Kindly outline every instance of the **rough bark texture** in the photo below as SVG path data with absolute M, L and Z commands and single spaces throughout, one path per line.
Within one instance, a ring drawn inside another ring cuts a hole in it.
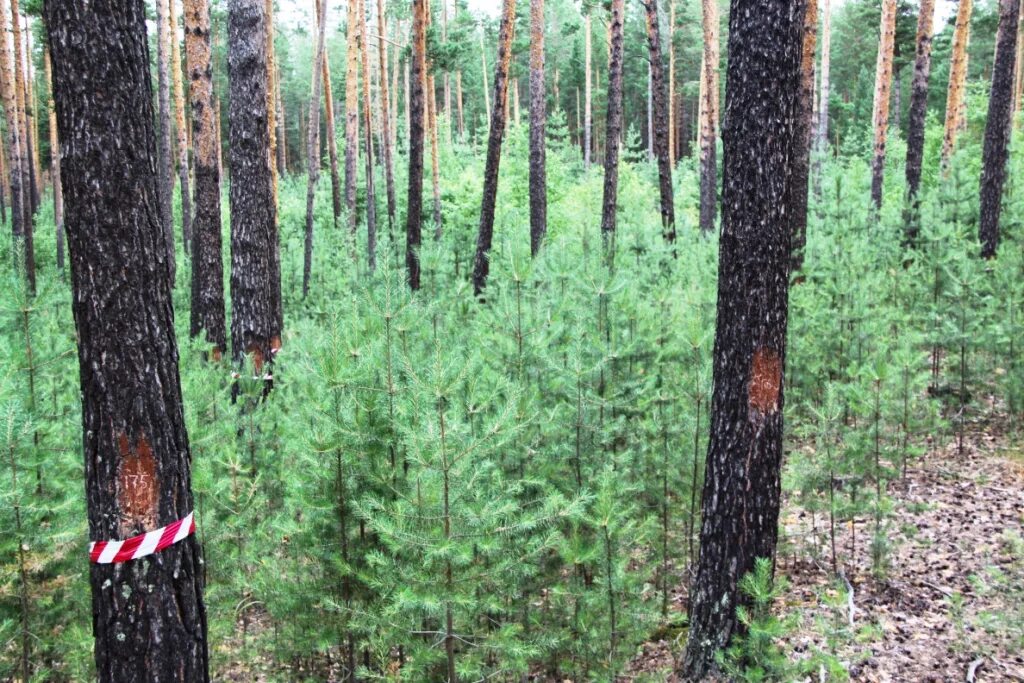
M 1017 49 L 1020 0 L 1001 0 L 999 8 L 1000 13 L 983 151 L 980 187 L 980 208 L 979 237 L 982 247 L 981 252 L 982 258 L 995 258 L 1000 238 L 1000 215 L 1012 127 L 1014 76 L 1014 65 Z
M 316 40 L 311 80 L 311 90 L 309 108 L 309 123 L 307 129 L 307 142 L 308 174 L 306 202 L 303 279 L 302 291 L 304 299 L 308 294 L 312 268 L 314 225 L 314 204 L 316 188 L 320 170 L 320 105 L 322 84 L 326 79 L 322 68 L 325 60 L 326 10 L 326 2 L 315 0 L 316 22 Z
M 648 43 L 650 62 L 652 101 L 651 113 L 653 133 L 653 150 L 658 163 L 660 204 L 664 238 L 670 242 L 675 240 L 674 203 L 672 180 L 672 163 L 669 150 L 669 108 L 666 99 L 666 91 L 661 46 L 657 0 L 645 0 Z
M 385 17 L 383 0 L 377 0 L 378 50 L 378 59 L 381 76 L 380 81 L 380 105 L 383 143 L 382 148 L 385 176 L 385 180 L 389 234 L 393 234 L 396 211 L 396 199 L 394 183 L 392 122 L 390 96 L 388 87 L 387 68 L 388 64 Z M 460 137 L 462 136 L 461 117 L 461 80 L 460 75 L 457 71 L 457 88 L 460 118 Z
M 179 520 L 193 510 L 190 476 L 191 457 L 183 412 L 164 228 L 160 219 L 145 7 L 142 0 L 47 0 L 44 11 L 50 35 L 58 126 L 64 155 L 62 168 L 79 357 L 89 537 L 94 540 L 123 539 Z M 96 673 L 102 682 L 200 682 L 209 680 L 206 619 L 203 601 L 203 567 L 195 534 L 157 554 L 121 564 L 90 564 Z
M 801 64 L 801 85 L 796 117 L 794 121 L 794 136 L 792 192 L 793 199 L 791 219 L 792 223 L 791 268 L 795 271 L 802 268 L 806 238 L 810 165 L 810 156 L 813 124 L 815 79 L 814 68 L 816 53 L 818 14 L 817 0 L 803 0 L 806 6 L 804 19 Z
M 406 262 L 410 288 L 414 291 L 420 288 L 420 265 L 419 252 L 422 230 L 423 158 L 424 126 L 424 74 L 426 62 L 425 26 L 425 0 L 413 0 L 412 9 L 413 20 L 412 33 L 411 72 L 407 81 L 407 106 L 409 137 L 409 161 L 406 230 Z
M 12 231 L 15 243 L 21 241 L 25 228 L 25 190 L 23 182 L 21 147 L 21 130 L 17 112 L 17 102 L 15 90 L 14 65 L 13 55 L 10 49 L 8 40 L 4 40 L 0 45 L 0 64 L 2 93 L 7 132 L 6 143 L 10 171 L 9 176 L 12 222 Z M 0 0 L 0 25 L 6 26 L 6 4 Z
M 280 299 L 280 271 L 275 269 L 274 258 L 276 237 L 275 218 L 268 150 L 267 114 L 265 93 L 267 86 L 265 27 L 265 10 L 263 0 L 230 0 L 228 7 L 228 64 L 230 85 L 229 160 L 231 179 L 229 194 L 231 221 L 231 274 L 230 279 L 232 310 L 231 326 L 232 356 L 237 363 L 250 354 L 257 371 L 274 358 L 272 354 L 280 345 L 281 326 L 278 311 Z
M 755 558 L 774 556 L 779 511 L 783 424 L 783 369 L 785 365 L 790 234 L 791 170 L 795 117 L 799 101 L 804 3 L 799 0 L 733 0 L 730 13 L 724 142 L 723 213 L 719 261 L 718 310 L 714 358 L 711 428 L 703 493 L 699 563 L 690 592 L 689 637 L 682 672 L 684 680 L 702 680 L 713 666 L 715 651 L 725 646 L 736 629 L 737 581 L 754 568 Z
M 174 90 L 178 169 L 181 197 L 182 231 L 184 251 L 189 254 L 192 237 L 190 184 L 188 140 L 185 119 L 184 90 L 181 69 L 181 61 L 179 43 L 177 37 L 177 0 L 169 0 L 169 22 L 171 49 L 171 66 Z
M 876 66 L 873 113 L 873 128 L 874 132 L 871 197 L 876 208 L 882 208 L 884 170 L 893 76 L 893 57 L 895 38 L 896 0 L 883 0 L 882 5 L 879 45 Z
M 347 5 L 347 41 L 346 64 L 345 117 L 345 202 L 350 231 L 354 235 L 357 225 L 356 202 L 357 197 L 358 153 L 359 142 L 358 137 L 359 104 L 358 97 L 358 34 L 361 23 L 359 19 L 355 0 L 351 0 Z
M 941 154 L 942 164 L 945 168 L 955 148 L 957 136 L 965 122 L 964 93 L 966 82 L 968 62 L 968 47 L 970 35 L 970 19 L 972 8 L 972 0 L 959 0 L 959 3 L 952 46 L 950 72 L 947 93 L 943 143 Z
M 267 108 L 268 148 L 269 162 L 271 167 L 273 196 L 276 207 L 278 199 L 277 133 L 276 128 L 276 58 L 274 40 L 273 0 L 265 0 L 265 36 L 267 55 L 267 72 L 268 86 L 266 92 Z
M 917 28 L 914 69 L 907 135 L 907 151 L 905 167 L 907 220 L 906 219 L 907 238 L 912 243 L 916 240 L 919 230 L 918 214 L 919 204 L 918 194 L 922 171 L 929 78 L 930 76 L 935 0 L 921 0 Z
M 165 238 L 168 255 L 166 261 L 171 278 L 172 288 L 175 280 L 175 248 L 172 201 L 173 191 L 173 165 L 170 102 L 171 86 L 169 68 L 170 34 L 169 27 L 169 0 L 156 0 L 158 97 L 158 183 L 160 218 L 165 231 Z
M 361 25 L 360 34 L 360 43 L 361 65 L 363 76 L 363 106 L 365 161 L 366 211 L 368 267 L 371 273 L 375 270 L 376 262 L 376 203 L 374 179 L 373 135 L 370 70 L 368 43 L 368 25 L 364 0 L 358 0 L 358 12 Z
M 676 0 L 668 0 L 669 6 L 669 26 L 668 35 L 669 57 L 668 90 L 668 120 L 669 156 L 670 166 L 674 167 L 676 157 L 675 106 L 675 49 L 674 40 L 676 25 Z
M 322 56 L 321 70 L 322 74 L 324 107 L 326 120 L 326 134 L 331 177 L 332 209 L 335 228 L 341 215 L 342 205 L 342 188 L 339 173 L 335 118 L 329 59 L 326 50 Z
M 612 0 L 609 26 L 610 44 L 609 72 L 606 120 L 606 146 L 604 162 L 604 178 L 601 231 L 607 260 L 610 267 L 614 263 L 617 211 L 618 161 L 622 122 L 623 40 L 624 18 L 624 0 Z
M 19 161 L 17 168 L 20 172 L 20 182 L 22 199 L 21 210 L 22 220 L 21 247 L 26 285 L 30 293 L 35 294 L 34 231 L 34 215 L 37 202 L 32 163 L 32 151 L 29 141 L 30 133 L 26 111 L 26 101 L 23 53 L 21 42 L 19 13 L 17 0 L 11 0 L 12 41 L 14 46 L 13 60 L 14 88 L 19 147 Z
M 529 176 L 531 253 L 534 257 L 538 254 L 547 230 L 546 218 L 547 212 L 546 169 L 546 117 L 544 22 L 544 0 L 531 0 L 530 5 L 530 145 Z
M 717 137 L 718 105 L 719 25 L 717 0 L 702 0 L 702 16 L 704 45 L 701 80 L 700 153 L 700 228 L 706 232 L 714 231 L 717 209 Z
M 592 39 L 591 16 L 588 9 L 584 17 L 585 71 L 584 103 L 583 144 L 583 151 L 584 169 L 589 168 L 591 161 L 592 139 L 592 94 L 591 90 L 592 80 Z
M 44 67 L 49 95 L 48 104 L 48 117 L 51 179 L 53 195 L 57 269 L 63 274 L 65 265 L 64 250 L 64 217 L 62 185 L 60 175 L 60 150 L 53 90 L 52 70 L 49 46 L 44 50 Z
M 479 227 L 473 274 L 474 291 L 477 296 L 481 295 L 486 285 L 489 269 L 489 253 L 492 244 L 495 204 L 498 184 L 501 149 L 507 114 L 505 103 L 507 99 L 509 82 L 508 77 L 512 53 L 512 42 L 515 18 L 515 0 L 504 0 L 499 35 L 498 51 L 494 77 L 494 97 L 490 117 L 490 125 Z
M 218 356 L 227 348 L 223 280 L 220 175 L 215 111 L 213 97 L 211 36 L 209 0 L 184 0 L 185 50 L 192 118 L 192 133 L 195 168 L 195 213 L 193 225 L 190 334 L 194 337 L 204 332 L 209 343 L 213 345 L 213 356 Z

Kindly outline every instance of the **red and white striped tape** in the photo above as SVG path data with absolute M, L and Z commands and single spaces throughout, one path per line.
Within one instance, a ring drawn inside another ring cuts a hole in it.
M 90 562 L 102 564 L 120 563 L 154 554 L 184 539 L 195 531 L 195 524 L 192 511 L 185 517 L 166 526 L 122 541 L 100 541 L 90 542 Z

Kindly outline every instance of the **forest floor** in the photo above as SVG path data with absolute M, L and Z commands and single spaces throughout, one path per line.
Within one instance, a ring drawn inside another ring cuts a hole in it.
M 887 488 L 894 509 L 887 520 L 889 547 L 885 572 L 877 575 L 872 570 L 870 543 L 875 520 L 857 517 L 855 552 L 851 554 L 851 525 L 848 521 L 835 531 L 840 567 L 852 587 L 852 629 L 849 594 L 842 595 L 833 576 L 827 512 L 816 516 L 787 504 L 782 511 L 786 539 L 780 547 L 778 569 L 790 584 L 779 611 L 796 616 L 799 624 L 787 639 L 786 649 L 793 657 L 808 658 L 815 652 L 834 652 L 855 682 L 1024 681 L 1024 448 L 1005 437 L 995 425 L 987 424 L 984 432 L 967 433 L 961 454 L 955 442 L 931 451 L 908 468 L 906 480 L 896 480 Z M 646 643 L 621 681 L 675 681 L 671 674 L 674 657 L 681 654 L 683 636 Z M 685 586 L 679 586 L 673 606 L 685 610 Z

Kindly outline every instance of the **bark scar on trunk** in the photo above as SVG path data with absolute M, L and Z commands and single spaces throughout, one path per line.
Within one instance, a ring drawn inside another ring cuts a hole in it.
M 252 358 L 255 371 L 258 372 L 262 371 L 264 359 L 262 350 L 259 344 L 253 342 L 248 345 L 247 352 Z
M 148 531 L 157 528 L 159 493 L 159 482 L 154 455 L 146 437 L 142 434 L 137 437 L 133 449 L 126 433 L 122 432 L 117 435 L 118 447 L 121 458 L 118 476 L 117 498 L 121 516 L 120 529 L 123 537 L 131 536 L 139 526 Z
M 752 358 L 750 380 L 748 392 L 748 404 L 751 410 L 763 415 L 773 413 L 778 410 L 778 404 L 782 375 L 782 367 L 781 360 L 777 352 L 772 349 L 762 347 L 755 350 Z

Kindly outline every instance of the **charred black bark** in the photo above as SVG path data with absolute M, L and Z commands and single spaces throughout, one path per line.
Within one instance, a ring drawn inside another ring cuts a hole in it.
M 669 111 L 662 55 L 657 0 L 645 0 L 649 55 L 651 68 L 653 149 L 658 162 L 660 203 L 663 231 L 666 241 L 673 242 L 676 236 L 674 220 L 674 199 L 672 181 L 672 166 L 669 151 Z
M 530 134 L 529 189 L 530 198 L 531 254 L 535 257 L 539 252 L 547 230 L 546 220 L 547 208 L 546 179 L 546 101 L 544 68 L 545 64 L 544 45 L 544 0 L 531 0 L 530 7 L 531 30 L 530 61 Z
M 73 309 L 78 335 L 89 537 L 95 540 L 124 539 L 182 518 L 194 509 L 190 483 L 190 449 L 183 414 L 165 236 L 157 187 L 156 151 L 144 3 L 140 0 L 47 0 L 44 11 L 50 34 L 57 119 L 63 154 L 62 173 L 73 290 Z M 200 545 L 193 535 L 149 557 L 118 564 L 91 564 L 90 571 L 97 675 L 103 682 L 209 681 Z
M 613 267 L 615 250 L 619 148 L 622 124 L 623 35 L 624 23 L 624 0 L 612 0 L 610 22 L 610 50 L 606 121 L 606 146 L 604 164 L 604 180 L 601 231 L 608 265 Z
M 229 144 L 231 237 L 232 358 L 239 363 L 247 353 L 251 355 L 257 371 L 272 360 L 272 354 L 280 345 L 280 291 L 279 266 L 275 264 L 277 233 L 270 164 L 266 98 L 267 78 L 264 4 L 262 0 L 230 0 L 228 7 L 228 63 L 230 86 Z
M 195 213 L 193 223 L 190 335 L 195 337 L 205 331 L 207 341 L 213 345 L 213 355 L 217 356 L 227 348 L 223 278 L 221 217 L 220 171 L 218 162 L 216 121 L 213 100 L 210 17 L 208 0 L 184 0 L 186 66 L 192 115 L 195 180 L 194 185 Z
M 922 0 L 920 5 L 917 30 L 915 60 L 907 136 L 907 151 L 905 167 L 906 193 L 905 219 L 907 238 L 911 245 L 915 242 L 919 232 L 919 223 L 918 219 L 919 205 L 918 193 L 921 179 L 925 134 L 925 122 L 931 61 L 933 21 L 935 5 L 934 0 Z
M 806 4 L 804 13 L 803 38 L 803 50 L 801 60 L 801 84 L 795 121 L 793 158 L 792 221 L 791 269 L 795 271 L 802 268 L 806 238 L 810 168 L 810 153 L 812 142 L 814 107 L 815 60 L 817 36 L 817 0 L 803 0 Z
M 506 106 L 508 94 L 508 75 L 511 58 L 515 15 L 515 0 L 503 0 L 502 20 L 500 25 L 498 53 L 496 62 L 492 105 L 479 228 L 472 280 L 475 294 L 480 297 L 485 287 L 489 271 L 489 253 L 492 243 L 495 205 L 498 181 L 502 140 L 506 124 Z
M 406 230 L 406 260 L 409 287 L 414 291 L 420 289 L 420 268 L 419 251 L 422 235 L 423 155 L 424 132 L 425 32 L 425 0 L 413 0 L 412 12 L 413 16 L 409 109 L 409 161 Z
M 982 258 L 995 258 L 1000 238 L 999 224 L 1003 190 L 1005 182 L 1013 111 L 1014 68 L 1018 35 L 1017 25 L 1020 8 L 1020 0 L 1001 0 L 999 25 L 997 32 L 996 50 L 983 151 L 980 187 L 980 210 L 979 237 L 982 247 L 981 252 Z
M 683 669 L 684 680 L 701 680 L 712 669 L 715 651 L 725 646 L 736 629 L 737 583 L 759 557 L 774 556 L 779 508 L 783 425 L 783 369 L 785 364 L 790 252 L 794 119 L 798 110 L 804 4 L 802 0 L 733 0 L 731 6 L 725 119 L 723 127 L 724 159 L 723 210 L 719 266 L 718 307 L 710 436 L 703 493 L 701 541 L 697 573 L 690 591 L 690 632 Z

